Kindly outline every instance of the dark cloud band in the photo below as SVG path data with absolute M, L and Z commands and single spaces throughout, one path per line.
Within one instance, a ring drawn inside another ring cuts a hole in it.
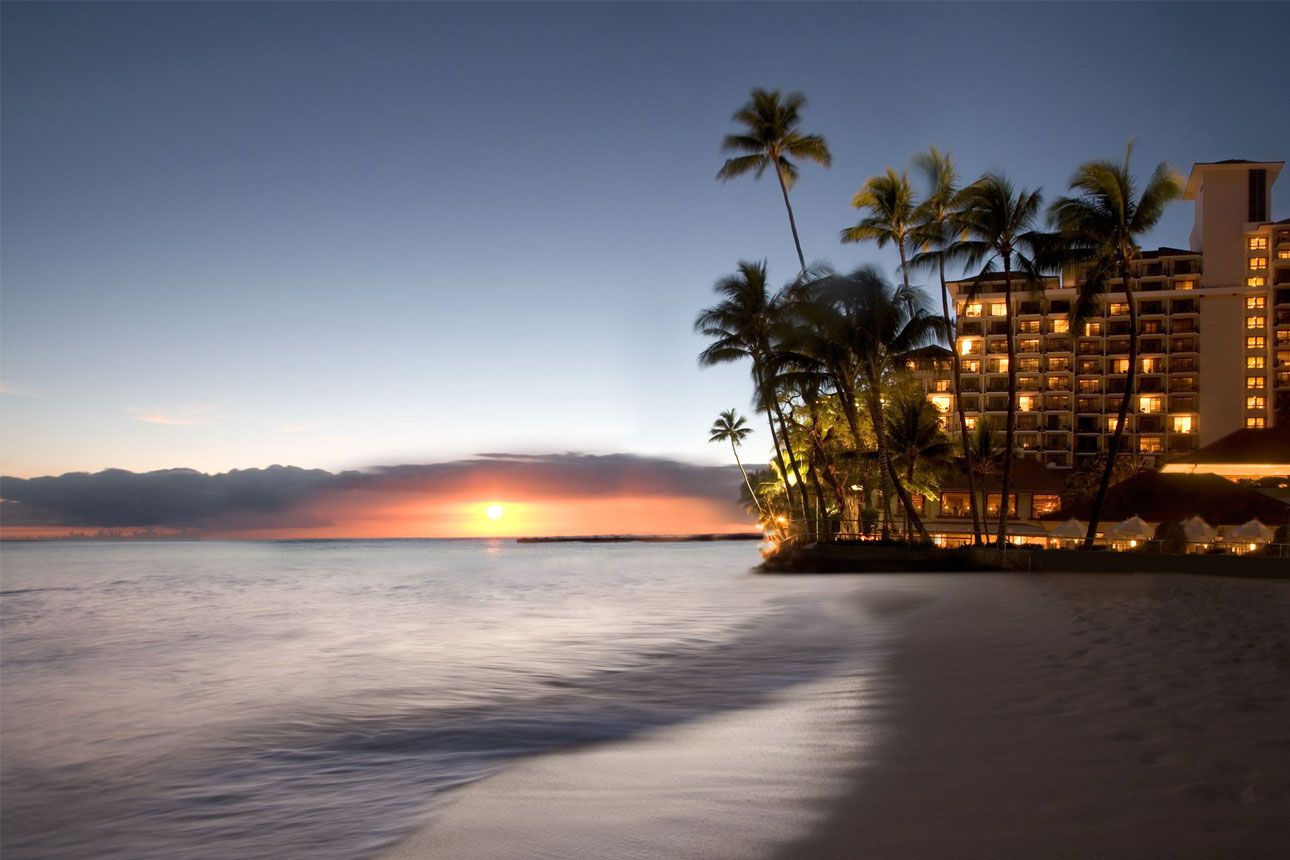
M 194 530 L 244 527 L 308 528 L 329 524 L 308 510 L 310 504 L 334 494 L 458 494 L 469 487 L 492 487 L 502 494 L 511 488 L 527 498 L 644 497 L 682 496 L 728 503 L 734 498 L 741 477 L 734 467 L 700 466 L 667 459 L 622 454 L 592 455 L 574 453 L 539 455 L 488 453 L 470 459 L 432 464 L 409 464 L 335 473 L 282 466 L 207 474 L 184 468 L 138 473 L 118 469 L 35 478 L 0 477 L 0 522 L 7 526 L 130 527 Z

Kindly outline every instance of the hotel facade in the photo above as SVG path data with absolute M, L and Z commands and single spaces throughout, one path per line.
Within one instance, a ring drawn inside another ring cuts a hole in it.
M 1229 161 L 1194 164 L 1183 197 L 1194 204 L 1194 223 L 1187 249 L 1166 247 L 1143 252 L 1136 262 L 1135 298 L 1139 320 L 1138 375 L 1121 451 L 1157 464 L 1190 453 L 1237 430 L 1290 426 L 1290 220 L 1270 222 L 1271 190 L 1284 162 Z M 1108 449 L 1125 385 L 1131 332 L 1127 297 L 1113 285 L 1100 304 L 1100 312 L 1072 330 L 1068 315 L 1082 274 L 1075 269 L 1045 280 L 1037 291 L 1014 278 L 1012 295 L 1018 368 L 1017 449 L 1021 455 L 1054 468 L 1070 468 L 1095 460 Z M 1002 432 L 1007 411 L 1008 327 L 1001 274 L 949 284 L 958 319 L 956 348 L 962 360 L 962 402 L 970 423 L 986 420 Z M 952 388 L 944 377 L 929 381 L 931 399 L 948 416 L 954 408 Z

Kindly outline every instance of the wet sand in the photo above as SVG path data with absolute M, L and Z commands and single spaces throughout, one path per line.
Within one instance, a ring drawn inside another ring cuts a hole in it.
M 1283 858 L 1290 842 L 1290 587 L 1286 583 L 1167 575 L 979 575 L 903 578 L 908 588 L 935 590 L 940 599 L 908 618 L 889 665 L 893 687 L 887 739 L 854 773 L 849 792 L 831 804 L 829 817 L 811 835 L 779 851 L 781 860 L 816 858 Z
M 541 757 L 463 790 L 430 816 L 425 827 L 382 856 L 404 859 L 440 857 L 773 857 L 785 860 L 844 858 L 1281 858 L 1290 842 L 1290 587 L 1284 582 L 1164 575 L 899 574 L 857 577 L 856 622 L 880 635 L 882 644 L 831 684 L 799 686 L 781 705 L 744 711 L 619 743 Z

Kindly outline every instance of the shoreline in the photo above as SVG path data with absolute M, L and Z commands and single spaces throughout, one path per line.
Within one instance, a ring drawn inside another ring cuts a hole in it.
M 873 760 L 854 769 L 847 793 L 831 802 L 826 820 L 810 835 L 774 853 L 775 860 L 850 860 L 858 855 L 916 860 L 1040 856 L 1047 858 L 1274 858 L 1290 843 L 1290 601 L 1290 590 L 1282 583 L 1163 575 L 1140 576 L 964 574 L 937 577 L 912 574 L 901 579 L 913 587 L 934 587 L 944 597 L 907 619 L 889 664 L 894 701 L 888 742 L 878 746 Z
M 447 856 L 674 857 L 769 857 L 775 860 L 817 860 L 1039 857 L 1078 860 L 1107 857 L 1169 858 L 1277 858 L 1290 837 L 1290 589 L 1283 582 L 1170 575 L 1104 576 L 1085 574 L 934 573 L 860 578 L 849 603 L 858 624 L 876 635 L 877 649 L 834 678 L 833 686 L 810 683 L 788 689 L 780 702 L 695 721 L 622 741 L 543 754 L 447 797 L 418 829 L 377 856 L 398 860 Z M 801 714 L 830 713 L 827 736 L 814 734 Z M 758 776 L 740 768 L 744 760 L 760 763 Z M 806 759 L 790 753 L 805 740 Z

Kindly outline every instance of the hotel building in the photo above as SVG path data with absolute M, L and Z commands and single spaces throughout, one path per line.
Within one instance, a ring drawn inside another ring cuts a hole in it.
M 1136 263 L 1135 297 L 1139 318 L 1139 363 L 1136 387 L 1121 451 L 1157 462 L 1190 453 L 1237 430 L 1290 425 L 1290 220 L 1269 222 L 1271 190 L 1284 162 L 1231 161 L 1194 164 L 1183 197 L 1194 202 L 1194 225 L 1187 249 L 1164 247 L 1142 253 Z M 1013 280 L 1018 393 L 1016 445 L 1022 455 L 1059 469 L 1083 464 L 1107 449 L 1126 381 L 1130 327 L 1126 295 L 1111 288 L 1096 314 L 1072 332 L 1068 315 L 1081 274 L 1072 270 L 1044 280 L 1039 291 Z M 970 423 L 987 418 L 1001 433 L 1007 412 L 1007 324 L 1002 274 L 950 283 L 958 319 L 957 348 L 963 363 L 962 396 Z M 946 412 L 954 406 L 942 383 L 933 397 Z

